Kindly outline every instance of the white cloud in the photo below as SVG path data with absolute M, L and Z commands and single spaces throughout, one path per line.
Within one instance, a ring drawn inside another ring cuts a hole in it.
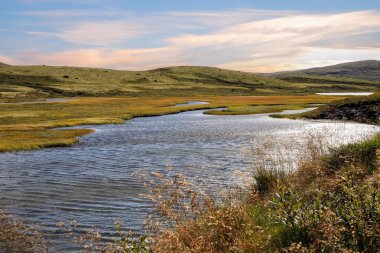
M 102 45 L 106 46 L 111 45 L 117 43 L 128 41 L 129 39 L 137 37 L 143 34 L 144 30 L 142 26 L 138 24 L 130 24 L 126 22 L 112 21 L 110 22 L 90 22 L 81 24 L 73 28 L 64 31 L 57 36 L 61 38 L 68 42 L 72 43 L 76 43 L 86 45 Z

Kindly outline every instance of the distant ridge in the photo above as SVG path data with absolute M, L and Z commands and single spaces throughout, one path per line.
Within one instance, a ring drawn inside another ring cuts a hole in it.
M 9 65 L 1 62 L 0 61 L 0 66 L 7 66 Z
M 267 75 L 269 76 L 280 78 L 280 79 L 293 76 L 329 76 L 341 78 L 342 77 L 373 81 L 380 81 L 380 61 L 374 60 L 367 60 L 363 61 L 360 61 L 344 63 L 330 66 L 313 68 L 293 71 L 281 72 L 273 73 Z

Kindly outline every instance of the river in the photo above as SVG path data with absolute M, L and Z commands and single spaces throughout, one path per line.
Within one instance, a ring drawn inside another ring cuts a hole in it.
M 266 114 L 238 116 L 222 116 L 204 115 L 202 110 L 156 117 L 136 118 L 119 125 L 85 126 L 97 130 L 92 134 L 81 138 L 81 142 L 71 147 L 45 149 L 23 152 L 0 154 L 0 203 L 1 207 L 29 222 L 41 225 L 54 243 L 52 252 L 79 252 L 79 247 L 65 240 L 65 234 L 60 224 L 75 220 L 77 224 L 76 236 L 96 227 L 105 237 L 112 237 L 115 233 L 114 221 L 118 220 L 132 229 L 141 231 L 143 222 L 150 210 L 149 202 L 139 195 L 147 191 L 141 182 L 130 174 L 138 168 L 150 171 L 166 173 L 168 166 L 173 166 L 174 170 L 189 176 L 192 180 L 203 185 L 210 189 L 218 189 L 242 183 L 241 177 L 237 176 L 237 171 L 249 176 L 252 163 L 255 157 L 254 148 L 263 145 L 263 141 L 272 141 L 274 147 L 287 140 L 292 140 L 288 150 L 299 150 L 312 134 L 323 135 L 323 142 L 327 145 L 337 145 L 362 139 L 372 135 L 379 131 L 379 127 L 353 123 L 294 120 L 271 118 Z M 294 157 L 301 157 L 302 153 L 296 152 Z

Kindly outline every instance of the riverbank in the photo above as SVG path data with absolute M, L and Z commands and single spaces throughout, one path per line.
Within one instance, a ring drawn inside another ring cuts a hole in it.
M 311 95 L 307 96 L 226 96 L 182 97 L 156 98 L 148 97 L 135 98 L 131 97 L 103 98 L 78 98 L 71 100 L 49 103 L 17 104 L 0 104 L 0 137 L 2 141 L 0 145 L 0 152 L 15 151 L 57 146 L 67 146 L 78 142 L 78 137 L 91 133 L 91 130 L 60 130 L 54 128 L 84 125 L 109 124 L 121 124 L 130 119 L 138 117 L 155 116 L 177 113 L 191 110 L 220 108 L 225 107 L 230 109 L 233 116 L 236 109 L 245 108 L 244 114 L 273 112 L 273 107 L 277 110 L 282 110 L 307 107 L 311 104 L 327 103 L 334 100 L 342 99 L 342 97 Z M 195 100 L 208 102 L 209 104 L 177 106 L 172 106 Z M 246 108 L 250 108 L 248 112 Z
M 330 103 L 324 106 L 319 107 L 318 109 L 300 114 L 296 114 L 290 115 L 286 114 L 278 115 L 271 115 L 274 117 L 284 118 L 299 119 L 303 118 L 308 119 L 318 119 L 337 120 L 341 120 L 364 123 L 371 124 L 379 124 L 380 120 L 380 93 L 376 93 L 367 97 L 353 98 L 348 98 Z
M 167 198 L 156 200 L 158 212 L 175 224 L 172 228 L 165 228 L 158 233 L 152 247 L 154 252 L 327 252 L 377 252 L 380 247 L 380 173 L 380 133 L 371 139 L 333 149 L 327 155 L 323 153 L 318 145 L 312 145 L 303 151 L 306 158 L 296 171 L 286 171 L 286 165 L 279 163 L 276 170 L 269 163 L 255 168 L 253 178 L 255 182 L 247 193 L 231 193 L 221 204 L 215 204 L 211 197 L 183 187 L 181 193 L 188 192 L 173 203 L 167 204 Z M 366 106 L 377 98 L 371 97 L 336 102 L 319 110 L 323 112 L 329 111 L 329 115 L 344 115 L 348 119 L 380 124 L 366 113 Z M 353 102 L 356 110 L 364 113 L 352 118 L 350 111 L 341 108 L 350 108 Z M 191 211 L 180 209 L 191 205 Z M 310 114 L 318 115 L 318 110 Z

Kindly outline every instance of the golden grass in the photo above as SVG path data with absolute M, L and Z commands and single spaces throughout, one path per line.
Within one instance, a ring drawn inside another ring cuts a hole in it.
M 190 97 L 176 97 L 158 98 L 146 97 L 142 98 L 130 97 L 115 97 L 79 98 L 62 102 L 27 104 L 0 104 L 0 152 L 32 149 L 46 147 L 71 145 L 77 142 L 77 137 L 90 133 L 90 130 L 53 130 L 52 128 L 82 125 L 109 124 L 121 124 L 126 120 L 136 117 L 162 115 L 198 109 L 210 109 L 224 107 L 230 108 L 225 114 L 236 114 L 236 112 L 247 114 L 273 112 L 274 107 L 276 110 L 300 108 L 316 103 L 325 103 L 341 98 L 326 96 L 311 95 L 309 96 L 238 96 Z M 194 105 L 174 107 L 173 105 L 193 100 L 210 102 L 209 104 L 201 105 Z

